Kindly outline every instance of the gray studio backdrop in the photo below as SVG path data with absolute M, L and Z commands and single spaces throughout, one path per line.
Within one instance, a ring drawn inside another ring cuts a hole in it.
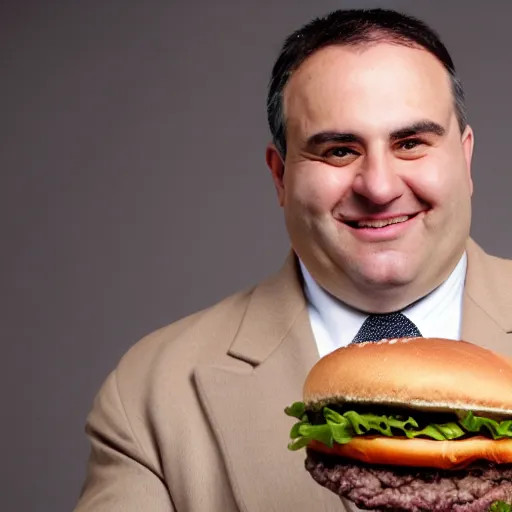
M 285 35 L 312 17 L 339 7 L 392 6 L 420 16 L 439 30 L 451 50 L 467 90 L 471 122 L 476 130 L 474 236 L 488 251 L 512 258 L 512 239 L 509 235 L 511 170 L 509 162 L 512 76 L 510 63 L 512 4 L 499 1 L 387 1 L 283 0 L 166 2 L 162 1 L 119 1 L 75 2 L 4 0 L 0 6 L 1 232 L 1 383 L 0 387 L 1 441 L 0 511 L 71 511 L 82 483 L 89 448 L 82 429 L 95 392 L 125 351 L 143 335 L 257 281 L 280 266 L 288 249 L 283 223 L 263 154 L 268 137 L 265 113 L 266 85 L 273 60 Z

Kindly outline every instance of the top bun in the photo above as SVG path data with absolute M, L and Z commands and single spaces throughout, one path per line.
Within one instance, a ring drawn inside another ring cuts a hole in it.
M 372 342 L 356 343 L 336 350 L 319 360 L 309 373 L 304 384 L 303 399 L 307 408 L 313 408 L 330 403 L 372 403 L 428 410 L 445 411 L 457 409 L 491 413 L 499 415 L 512 415 L 512 364 L 503 356 L 468 342 L 436 338 L 402 338 Z

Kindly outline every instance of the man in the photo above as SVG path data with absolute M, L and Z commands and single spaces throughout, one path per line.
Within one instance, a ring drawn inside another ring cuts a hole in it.
M 291 424 L 282 409 L 300 397 L 304 377 L 319 357 L 344 344 L 396 334 L 463 338 L 511 356 L 512 267 L 509 262 L 488 256 L 469 237 L 471 213 L 473 132 L 467 123 L 463 92 L 448 52 L 430 29 L 418 21 L 388 10 L 338 11 L 308 24 L 288 38 L 273 70 L 268 99 L 269 122 L 274 139 L 266 155 L 291 240 L 292 251 L 281 272 L 255 287 L 153 333 L 134 346 L 110 375 L 97 397 L 86 427 L 92 446 L 87 477 L 76 511 L 226 512 L 327 511 L 356 510 L 313 481 L 303 467 L 303 454 L 289 452 L 286 447 Z

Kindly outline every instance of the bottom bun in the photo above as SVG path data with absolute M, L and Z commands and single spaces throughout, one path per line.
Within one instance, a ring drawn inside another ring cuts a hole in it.
M 512 439 L 493 440 L 480 436 L 454 441 L 440 441 L 425 439 L 412 439 L 392 437 L 369 437 L 356 437 L 346 444 L 336 444 L 331 448 L 317 441 L 311 441 L 308 447 L 314 450 L 328 454 L 336 455 L 371 464 L 450 469 L 462 468 L 476 461 L 485 460 L 499 464 L 512 463 Z

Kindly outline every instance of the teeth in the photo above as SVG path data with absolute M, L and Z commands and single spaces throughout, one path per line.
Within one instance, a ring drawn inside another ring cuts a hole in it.
M 363 228 L 364 227 L 376 228 L 380 228 L 384 227 L 388 225 L 399 223 L 407 221 L 411 217 L 407 216 L 402 216 L 383 220 L 366 220 L 357 222 L 357 227 Z

